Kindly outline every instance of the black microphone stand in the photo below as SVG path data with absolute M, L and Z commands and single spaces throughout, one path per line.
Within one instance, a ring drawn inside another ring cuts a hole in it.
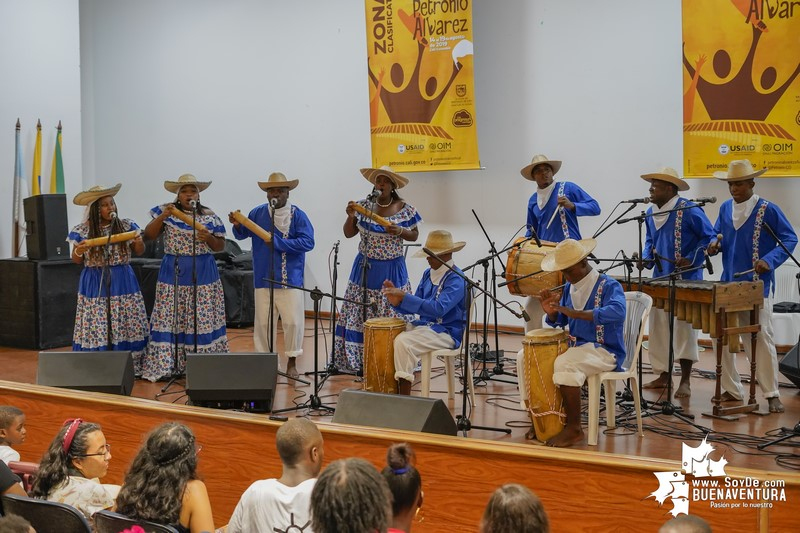
M 461 342 L 462 369 L 463 374 L 462 385 L 462 414 L 456 416 L 458 430 L 466 437 L 466 432 L 472 429 L 477 429 L 501 432 L 510 434 L 512 430 L 505 428 L 497 428 L 493 427 L 472 425 L 467 414 L 467 406 L 469 391 L 469 384 L 468 379 L 473 379 L 471 373 L 471 369 L 468 364 L 468 347 L 465 342 Z M 428 255 L 436 259 L 449 270 L 464 280 L 465 284 L 465 333 L 469 328 L 469 322 L 470 318 L 469 313 L 472 296 L 472 289 L 476 289 L 493 300 L 496 304 L 498 303 L 520 319 L 522 315 L 513 311 L 509 307 L 492 296 L 485 290 L 457 269 L 449 265 L 438 255 L 427 248 L 423 247 L 422 250 Z M 470 371 L 470 375 L 466 374 Z
M 338 253 L 340 242 L 338 239 L 333 246 L 332 252 L 334 256 L 333 261 L 332 276 L 331 281 L 332 291 L 330 318 L 330 331 L 334 339 L 336 334 L 337 314 L 338 310 L 336 305 L 337 297 L 338 271 Z M 333 357 L 333 348 L 328 354 L 327 362 L 325 368 L 319 371 L 323 376 L 323 384 L 327 376 L 339 374 L 339 372 L 335 365 Z M 317 369 L 303 373 L 307 376 L 317 373 Z
M 167 393 L 166 391 L 179 379 L 178 364 L 179 343 L 178 342 L 178 303 L 179 273 L 180 269 L 179 262 L 179 256 L 175 254 L 174 259 L 173 304 L 173 364 L 170 379 L 166 385 L 162 388 L 160 392 L 155 395 L 155 400 L 164 395 L 185 392 L 181 390 Z
M 113 217 L 109 229 L 109 234 L 103 249 L 103 265 L 101 271 L 101 276 L 100 283 L 98 287 L 98 295 L 102 293 L 103 284 L 105 281 L 106 291 L 106 330 L 107 350 L 113 350 L 113 337 L 111 321 L 112 314 L 111 311 L 111 271 L 109 263 L 111 256 L 110 245 L 111 247 L 111 239 L 113 232 L 113 225 L 116 217 Z

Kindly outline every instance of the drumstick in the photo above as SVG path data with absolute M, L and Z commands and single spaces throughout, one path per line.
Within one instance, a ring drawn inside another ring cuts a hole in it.
M 755 268 L 753 268 L 748 270 L 736 273 L 734 273 L 734 277 L 736 278 L 744 276 L 752 273 L 755 272 Z
M 113 234 L 109 237 L 100 237 L 87 239 L 77 244 L 91 247 L 102 246 L 108 243 L 114 244 L 128 241 L 134 239 L 139 235 L 140 231 L 136 230 L 126 232 Z
M 563 209 L 560 205 L 554 212 L 552 216 L 550 218 L 546 227 L 548 229 L 549 229 L 557 213 L 558 214 L 559 213 L 561 209 Z
M 171 211 L 171 215 L 181 220 L 190 226 L 194 223 L 194 227 L 198 230 L 208 229 L 198 221 L 194 220 L 190 216 L 186 214 L 182 211 L 176 208 Z
M 562 284 L 548 289 L 546 290 L 553 292 L 563 289 L 567 284 L 566 282 Z
M 355 211 L 371 219 L 381 226 L 385 227 L 389 227 L 393 225 L 391 222 L 358 204 L 354 202 L 352 206 Z
M 249 229 L 253 233 L 267 243 L 270 243 L 272 239 L 272 234 L 242 214 L 240 210 L 237 210 L 231 213 L 231 214 L 235 220 Z

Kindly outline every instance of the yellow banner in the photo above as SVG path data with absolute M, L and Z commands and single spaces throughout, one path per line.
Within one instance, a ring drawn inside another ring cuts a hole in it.
M 373 167 L 390 166 L 396 171 L 430 171 L 480 168 L 475 113 L 473 72 L 472 0 L 364 0 L 366 9 L 372 162 Z
M 800 63 L 800 2 L 776 0 L 682 0 L 683 16 L 684 174 L 689 177 L 710 177 L 715 170 L 726 170 L 729 160 L 750 159 L 755 168 L 770 168 L 765 177 L 795 176 L 800 175 Z

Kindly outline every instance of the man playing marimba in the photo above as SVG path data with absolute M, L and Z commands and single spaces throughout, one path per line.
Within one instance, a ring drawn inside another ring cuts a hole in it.
M 755 178 L 763 174 L 767 169 L 755 171 L 749 160 L 735 160 L 730 162 L 727 172 L 715 172 L 713 177 L 726 182 L 732 199 L 721 204 L 719 215 L 714 227 L 715 233 L 723 235 L 722 242 L 715 240 L 708 247 L 709 254 L 713 255 L 721 251 L 723 266 L 722 281 L 753 281 L 762 280 L 764 284 L 764 302 L 758 318 L 761 329 L 757 335 L 756 354 L 756 377 L 764 396 L 768 400 L 770 412 L 783 412 L 784 408 L 779 397 L 777 355 L 773 337 L 772 319 L 772 298 L 775 269 L 787 259 L 788 255 L 775 239 L 773 233 L 791 253 L 797 243 L 797 236 L 791 224 L 778 206 L 754 194 Z M 722 400 L 741 400 L 744 396 L 739 374 L 735 367 L 735 355 L 729 353 L 727 344 L 723 349 L 722 366 Z M 752 354 L 750 342 L 743 342 L 744 348 L 748 361 Z M 749 323 L 749 315 L 745 311 L 740 318 L 740 323 Z
M 689 184 L 679 177 L 676 170 L 666 167 L 657 172 L 643 175 L 642 179 L 651 183 L 649 190 L 652 202 L 656 205 L 647 211 L 652 216 L 646 220 L 646 237 L 643 250 L 644 263 L 647 268 L 654 267 L 653 278 L 671 274 L 675 269 L 702 265 L 705 257 L 703 252 L 715 235 L 709 220 L 700 206 L 671 212 L 672 209 L 697 205 L 679 196 L 678 192 L 689 190 Z M 667 311 L 655 307 L 651 310 L 649 325 L 649 355 L 653 371 L 659 377 L 644 385 L 645 389 L 665 388 L 671 378 L 671 369 L 669 365 L 669 316 Z M 690 322 L 682 321 L 675 318 L 673 332 L 674 360 L 680 361 L 681 373 L 680 384 L 674 396 L 679 398 L 690 396 L 690 376 L 693 364 L 699 360 L 697 333 Z M 682 280 L 702 280 L 702 268 L 681 275 Z

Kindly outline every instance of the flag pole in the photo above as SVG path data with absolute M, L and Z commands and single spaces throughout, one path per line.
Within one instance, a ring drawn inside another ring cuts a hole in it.
M 19 166 L 21 162 L 19 157 L 20 151 L 20 139 L 21 125 L 18 117 L 16 124 L 15 141 L 15 165 L 13 186 L 12 207 L 12 257 L 18 257 L 21 246 L 19 219 L 20 215 L 19 208 L 21 194 L 20 187 L 20 176 L 21 170 Z

